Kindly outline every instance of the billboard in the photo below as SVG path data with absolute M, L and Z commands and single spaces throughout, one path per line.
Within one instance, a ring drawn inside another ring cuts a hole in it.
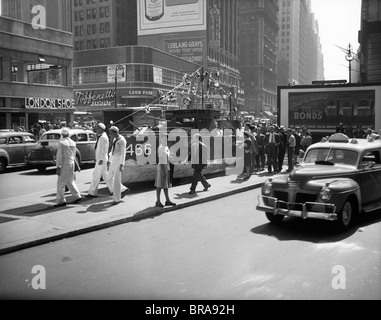
M 202 38 L 185 38 L 183 39 L 177 39 L 165 40 L 166 52 L 197 64 L 202 64 L 204 55 L 204 51 L 206 47 L 206 40 Z
M 206 7 L 207 1 L 203 0 L 137 0 L 138 16 L 138 36 L 147 35 L 169 33 L 188 31 L 199 31 L 206 30 Z
M 322 131 L 330 132 L 335 130 L 339 123 L 347 125 L 377 128 L 381 125 L 381 113 L 379 107 L 381 96 L 381 86 L 351 86 L 335 87 L 333 86 L 316 88 L 308 87 L 303 88 L 291 87 L 280 88 L 278 100 L 280 98 L 280 124 L 287 125 L 292 128 L 305 126 L 314 131 Z

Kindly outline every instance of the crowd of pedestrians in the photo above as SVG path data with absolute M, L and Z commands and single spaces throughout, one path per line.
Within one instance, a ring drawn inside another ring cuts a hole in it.
M 267 169 L 268 173 L 278 174 L 284 169 L 285 159 L 287 154 L 287 172 L 291 172 L 296 164 L 301 150 L 305 151 L 312 143 L 312 136 L 310 132 L 307 128 L 297 128 L 293 129 L 282 126 L 278 127 L 277 125 L 270 124 L 266 126 L 245 123 L 243 135 L 244 161 L 244 167 L 240 177 L 244 179 L 249 179 L 251 175 Z

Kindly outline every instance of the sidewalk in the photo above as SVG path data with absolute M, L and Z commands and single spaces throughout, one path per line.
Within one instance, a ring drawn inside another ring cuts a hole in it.
M 84 198 L 87 193 L 89 185 L 85 184 L 79 185 L 83 200 L 80 204 L 75 205 L 69 204 L 72 200 L 69 192 L 67 196 L 68 206 L 59 208 L 53 208 L 56 194 L 54 189 L 49 192 L 37 193 L 11 199 L 1 203 L 0 220 L 0 255 L 66 238 L 132 221 L 136 221 L 205 202 L 214 200 L 238 193 L 258 188 L 270 176 L 265 172 L 261 172 L 257 175 L 252 175 L 248 181 L 237 179 L 237 175 L 234 169 L 227 169 L 226 176 L 207 179 L 212 187 L 205 193 L 200 182 L 195 195 L 189 195 L 189 184 L 177 186 L 170 189 L 170 199 L 178 205 L 174 207 L 165 207 L 164 209 L 155 207 L 156 195 L 156 190 L 142 191 L 128 191 L 120 204 L 115 206 L 112 205 L 112 199 L 105 184 L 100 184 L 98 197 L 93 199 Z M 164 196 L 162 191 L 162 200 Z

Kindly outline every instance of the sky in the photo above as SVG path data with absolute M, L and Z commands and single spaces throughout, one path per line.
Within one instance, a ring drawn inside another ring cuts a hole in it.
M 312 9 L 319 24 L 319 31 L 320 39 L 324 56 L 324 62 L 325 80 L 345 80 L 349 81 L 349 64 L 345 58 L 345 54 L 338 46 L 346 49 L 350 43 L 353 47 L 355 54 L 359 46 L 358 39 L 358 31 L 360 30 L 361 12 L 361 0 L 311 0 Z M 353 69 L 352 77 L 356 71 Z

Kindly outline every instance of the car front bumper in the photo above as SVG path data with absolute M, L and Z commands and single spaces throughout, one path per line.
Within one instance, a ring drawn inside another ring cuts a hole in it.
M 256 207 L 257 210 L 275 214 L 276 215 L 281 215 L 306 219 L 308 218 L 333 221 L 337 220 L 336 206 L 334 204 L 324 203 L 311 202 L 299 203 L 292 203 L 279 200 L 277 198 L 260 195 L 258 198 L 258 204 Z

